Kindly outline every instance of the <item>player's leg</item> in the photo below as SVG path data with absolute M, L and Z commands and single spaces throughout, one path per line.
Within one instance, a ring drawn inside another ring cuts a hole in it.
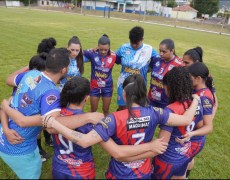
M 105 116 L 107 116 L 109 114 L 109 110 L 111 102 L 111 101 L 113 90 L 112 88 L 103 88 L 102 91 L 102 99 L 103 103 L 102 107 L 104 115 Z
M 123 88 L 120 86 L 118 86 L 117 91 L 117 98 L 118 110 L 117 108 L 118 112 L 120 110 L 126 109 L 126 104 L 123 97 Z
M 98 103 L 100 98 L 95 96 L 90 96 L 91 112 L 96 112 L 98 108 Z
M 90 98 L 91 112 L 96 112 L 98 108 L 98 104 L 100 99 L 101 91 L 101 89 L 100 89 L 94 88 L 96 89 L 91 89 L 90 92 Z
M 19 179 L 39 179 L 41 174 L 42 163 L 40 153 L 39 155 L 39 150 L 37 147 L 34 151 L 34 152 L 24 155 L 17 156 L 13 156 L 0 152 L 0 155 L 4 162 L 15 172 Z
M 192 160 L 188 165 L 188 166 L 186 174 L 186 178 L 189 178 L 187 177 L 191 174 L 190 173 L 194 166 L 195 162 L 194 157 Z

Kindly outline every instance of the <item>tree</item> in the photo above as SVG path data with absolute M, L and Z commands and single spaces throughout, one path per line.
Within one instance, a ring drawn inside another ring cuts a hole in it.
M 219 0 L 192 0 L 192 3 L 191 4 L 194 9 L 198 10 L 198 17 L 201 17 L 203 13 L 204 14 L 209 14 L 209 16 L 211 16 L 216 13 L 218 12 L 219 8 Z
M 167 8 L 168 7 L 169 7 L 173 8 L 177 6 L 177 4 L 175 0 L 168 0 Z

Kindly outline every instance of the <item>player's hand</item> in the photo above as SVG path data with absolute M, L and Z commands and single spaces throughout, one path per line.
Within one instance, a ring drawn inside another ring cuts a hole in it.
M 90 48 L 89 51 L 91 51 L 96 52 L 98 49 L 98 47 L 94 47 L 96 48 Z
M 189 141 L 190 141 L 191 137 L 193 136 L 192 133 L 193 132 L 188 132 L 181 137 L 183 138 L 177 138 L 179 137 L 175 138 L 175 141 L 181 144 L 183 144 Z
M 152 151 L 158 154 L 163 154 L 167 149 L 168 143 L 163 141 L 163 138 L 157 138 L 159 139 L 155 139 L 150 142 L 152 147 Z
M 47 128 L 45 129 L 48 133 L 53 134 L 58 134 L 59 133 L 56 129 L 52 128 Z
M 89 123 L 91 123 L 95 125 L 99 122 L 104 118 L 104 114 L 102 113 L 97 112 L 93 112 L 91 113 L 87 113 L 89 121 Z
M 192 95 L 193 99 L 197 99 L 199 103 L 200 101 L 200 96 L 196 95 L 198 94 L 194 94 Z
M 15 130 L 11 129 L 6 129 L 8 130 L 4 130 L 4 133 L 8 141 L 12 144 L 19 144 L 23 142 L 24 140 L 25 139 L 21 137 Z
M 4 99 L 1 104 L 1 105 L 2 110 L 6 111 L 4 110 L 9 107 L 9 101 L 5 99 Z

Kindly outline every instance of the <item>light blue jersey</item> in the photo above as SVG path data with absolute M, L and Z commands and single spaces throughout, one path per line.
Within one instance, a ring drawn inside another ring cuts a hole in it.
M 63 78 L 60 82 L 59 89 L 62 90 L 66 82 L 69 80 L 73 77 L 77 76 L 81 76 L 81 74 L 78 67 L 77 68 L 77 63 L 76 59 L 70 59 L 70 62 L 67 74 L 66 73 L 65 78 Z
M 30 116 L 38 114 L 45 115 L 55 111 L 60 111 L 59 93 L 58 89 L 52 80 L 39 71 L 35 70 L 32 70 L 25 74 L 21 81 L 13 98 L 11 103 L 11 107 L 17 110 L 26 116 Z M 32 152 L 36 149 L 37 145 L 37 137 L 41 130 L 41 126 L 33 127 L 26 127 L 24 128 L 17 125 L 13 120 L 9 119 L 9 128 L 16 131 L 25 139 L 22 143 L 15 145 L 10 144 L 3 133 L 1 127 L 0 138 L 0 151 L 6 154 L 11 155 L 23 155 L 28 154 Z
M 116 63 L 122 65 L 120 75 L 118 79 L 117 86 L 118 90 L 117 91 L 118 95 L 117 99 L 118 105 L 122 106 L 126 105 L 123 99 L 123 90 L 122 85 L 125 79 L 129 76 L 133 74 L 140 74 L 144 77 L 145 83 L 147 82 L 147 78 L 148 66 L 150 62 L 153 58 L 154 57 L 158 56 L 158 54 L 152 46 L 146 44 L 142 44 L 142 46 L 137 49 L 133 49 L 129 42 L 128 43 L 121 46 L 116 53 L 117 57 Z

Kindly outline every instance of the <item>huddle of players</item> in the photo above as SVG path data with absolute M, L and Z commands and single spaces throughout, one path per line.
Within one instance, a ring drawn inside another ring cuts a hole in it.
M 192 167 L 193 158 L 202 150 L 205 142 L 205 136 L 212 131 L 212 123 L 217 107 L 217 101 L 208 68 L 202 62 L 202 49 L 198 47 L 187 51 L 184 55 L 183 62 L 175 53 L 174 42 L 170 39 L 163 40 L 159 46 L 159 54 L 149 45 L 143 43 L 144 30 L 140 27 L 135 27 L 130 30 L 129 35 L 130 42 L 121 46 L 116 53 L 110 52 L 110 40 L 105 34 L 98 40 L 98 49 L 83 51 L 79 40 L 76 36 L 71 38 L 68 45 L 69 52 L 64 49 L 52 49 L 48 55 L 36 55 L 36 59 L 44 59 L 46 66 L 41 73 L 35 65 L 29 73 L 23 73 L 15 76 L 14 80 L 17 90 L 9 108 L 7 100 L 2 102 L 2 109 L 9 115 L 10 120 L 7 126 L 17 131 L 21 139 L 13 144 L 9 143 L 4 132 L 1 136 L 0 153 L 3 160 L 12 168 L 19 178 L 40 178 L 41 165 L 34 141 L 41 130 L 42 121 L 44 128 L 53 133 L 54 149 L 52 172 L 53 178 L 95 178 L 95 172 L 93 158 L 91 150 L 91 145 L 98 143 L 112 156 L 105 178 L 160 178 L 184 178 L 188 167 Z M 122 66 L 117 86 L 117 101 L 119 106 L 118 111 L 108 115 L 113 90 L 112 69 L 115 63 Z M 83 108 L 90 95 L 91 111 L 96 111 L 100 96 L 103 102 L 103 111 L 106 116 L 102 121 L 102 114 L 84 113 Z M 81 76 L 84 62 L 91 61 L 91 82 Z M 20 164 L 23 157 L 36 152 L 36 159 L 31 160 L 23 166 Z M 150 89 L 147 97 L 146 83 L 148 69 L 151 68 L 151 80 Z M 159 139 L 151 141 L 157 124 L 160 124 Z M 15 167 L 6 155 L 14 156 L 20 165 Z M 33 171 L 26 168 L 33 162 Z M 154 169 L 151 168 L 151 157 L 154 157 L 152 162 Z M 97 124 L 94 128 L 89 122 Z M 60 80 L 59 90 L 56 85 Z M 192 94 L 198 94 L 193 98 Z M 25 126 L 20 127 L 24 122 Z

